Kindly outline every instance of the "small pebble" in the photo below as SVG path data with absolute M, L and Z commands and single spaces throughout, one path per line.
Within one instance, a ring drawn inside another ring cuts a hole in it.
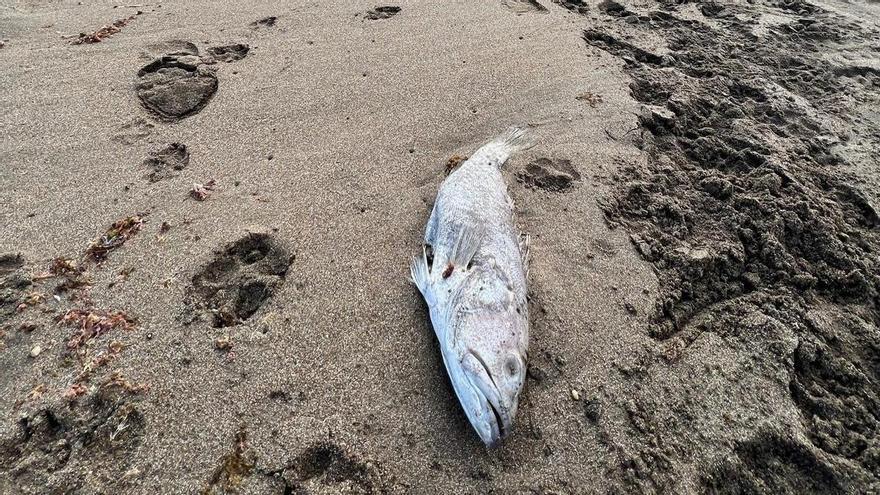
M 42 350 L 41 346 L 39 345 L 35 345 L 30 351 L 30 355 L 33 359 L 34 358 L 38 357 Z
M 142 473 L 142 472 L 139 468 L 135 467 L 135 468 L 130 469 L 124 473 L 123 478 L 126 479 L 130 479 L 139 477 Z
M 571 395 L 572 399 L 576 401 L 580 400 L 580 394 L 577 390 L 573 389 L 571 391 Z

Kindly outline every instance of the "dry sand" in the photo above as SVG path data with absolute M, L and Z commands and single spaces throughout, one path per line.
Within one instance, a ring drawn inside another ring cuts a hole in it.
M 878 262 L 878 30 L 869 21 L 880 9 L 874 3 L 739 2 L 666 4 L 650 2 L 398 2 L 399 11 L 361 2 L 231 2 L 206 0 L 128 6 L 105 2 L 13 2 L 0 7 L 0 189 L 2 305 L 0 309 L 0 493 L 397 493 L 862 492 L 880 488 L 880 330 Z M 468 425 L 449 385 L 423 303 L 407 280 L 409 257 L 420 250 L 423 228 L 448 159 L 468 153 L 513 123 L 533 125 L 540 144 L 509 161 L 506 174 L 521 228 L 532 235 L 530 372 L 514 435 L 499 449 L 487 451 Z M 128 218 L 123 246 L 107 251 L 88 247 L 116 221 Z M 121 18 L 99 43 L 70 43 Z M 200 202 L 189 193 L 195 184 L 208 185 Z M 164 98 L 163 86 L 178 88 L 177 100 Z

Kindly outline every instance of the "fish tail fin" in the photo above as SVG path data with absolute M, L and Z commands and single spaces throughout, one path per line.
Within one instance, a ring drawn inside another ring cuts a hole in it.
M 513 153 L 530 148 L 536 144 L 535 140 L 528 127 L 518 126 L 514 126 L 509 128 L 502 134 L 485 144 L 475 152 L 468 161 L 475 161 L 479 162 L 484 161 L 500 169 L 506 163 L 508 159 Z

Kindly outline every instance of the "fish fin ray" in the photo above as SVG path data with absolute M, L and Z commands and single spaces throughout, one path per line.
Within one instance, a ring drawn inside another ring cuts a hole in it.
M 436 303 L 436 299 L 432 289 L 432 284 L 430 278 L 429 268 L 427 262 L 427 255 L 424 248 L 421 257 L 417 256 L 413 257 L 410 268 L 410 274 L 411 280 L 417 287 L 429 306 L 433 307 Z
M 460 267 L 466 267 L 472 260 L 480 246 L 483 236 L 483 230 L 479 227 L 473 227 L 464 225 L 458 230 L 458 235 L 449 256 L 449 261 L 453 266 Z
M 522 126 L 514 126 L 509 128 L 503 133 L 485 144 L 476 151 L 468 161 L 487 161 L 492 165 L 500 169 L 507 161 L 511 154 L 533 147 L 536 143 L 534 138 L 528 127 Z
M 437 227 L 438 217 L 437 211 L 438 207 L 436 201 L 433 208 L 426 226 L 425 235 L 425 244 L 432 245 L 432 247 L 435 243 Z

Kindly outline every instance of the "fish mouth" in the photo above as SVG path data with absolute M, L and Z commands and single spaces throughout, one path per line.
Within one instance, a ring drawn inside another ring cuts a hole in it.
M 498 447 L 500 443 L 512 430 L 513 418 L 516 412 L 516 397 L 506 400 L 496 383 L 485 360 L 471 348 L 456 352 L 451 349 L 442 349 L 442 357 L 455 393 L 471 425 L 485 445 L 489 448 Z
M 479 389 L 484 393 L 488 405 L 495 419 L 500 438 L 506 436 L 506 422 L 500 412 L 500 393 L 488 366 L 485 361 L 476 351 L 470 350 L 469 352 L 477 361 L 482 367 L 485 374 L 491 382 L 492 386 L 488 392 L 482 388 Z
M 469 349 L 463 361 L 463 368 L 468 372 L 466 376 L 473 391 L 479 399 L 479 413 L 472 417 L 469 413 L 469 419 L 477 432 L 487 447 L 493 448 L 498 446 L 502 439 L 506 437 L 512 427 L 512 416 L 508 407 L 504 405 L 499 389 L 486 362 L 476 351 Z

